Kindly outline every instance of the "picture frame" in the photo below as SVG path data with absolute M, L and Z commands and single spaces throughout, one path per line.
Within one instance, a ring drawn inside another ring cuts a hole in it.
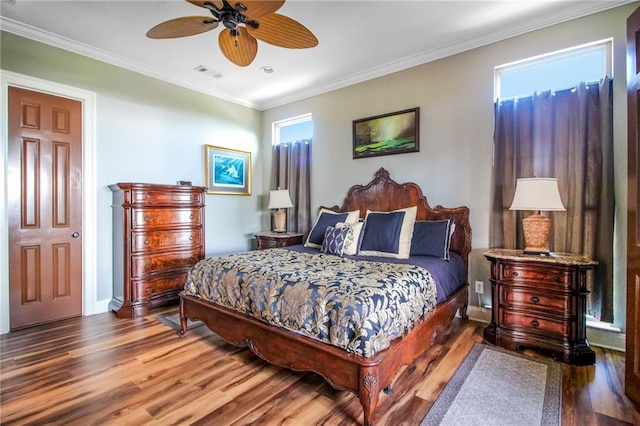
M 360 119 L 353 121 L 353 159 L 365 158 L 386 155 L 414 152 L 419 152 L 419 115 L 420 107 L 408 109 Z
M 210 145 L 205 145 L 205 176 L 207 189 L 206 194 L 233 195 L 251 195 L 252 178 L 251 173 L 252 168 L 251 159 L 251 152 L 243 151 Z

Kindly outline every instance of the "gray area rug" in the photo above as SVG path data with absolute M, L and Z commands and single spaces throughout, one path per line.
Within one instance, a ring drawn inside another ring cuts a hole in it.
M 419 426 L 448 425 L 509 425 L 559 425 L 561 421 L 562 368 L 558 363 L 548 360 L 532 358 L 513 352 L 483 344 L 476 343 L 452 377 L 422 422 Z
M 157 320 L 166 325 L 179 332 L 181 326 L 180 325 L 180 317 L 179 313 L 173 313 L 169 314 L 162 315 L 157 317 Z M 188 320 L 187 326 L 188 330 L 198 327 L 205 324 L 199 320 L 195 321 Z

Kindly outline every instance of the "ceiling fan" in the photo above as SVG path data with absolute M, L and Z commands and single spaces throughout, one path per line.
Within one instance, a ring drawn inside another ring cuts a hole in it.
M 303 25 L 295 20 L 283 15 L 275 13 L 285 2 L 285 0 L 253 1 L 249 0 L 238 1 L 216 0 L 200 1 L 186 0 L 190 3 L 208 10 L 212 16 L 188 16 L 172 19 L 156 25 L 147 32 L 146 36 L 153 39 L 159 39 L 183 37 L 203 33 L 217 28 L 221 22 L 225 28 L 220 33 L 218 39 L 219 46 L 226 59 L 241 67 L 249 66 L 257 54 L 257 40 L 280 47 L 296 49 L 313 47 L 317 45 L 318 41 L 314 34 Z

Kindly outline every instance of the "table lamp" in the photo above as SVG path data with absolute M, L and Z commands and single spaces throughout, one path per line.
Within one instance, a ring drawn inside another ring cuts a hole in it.
M 293 207 L 288 190 L 276 189 L 278 190 L 271 190 L 270 195 L 268 209 L 276 209 L 274 216 L 274 232 L 284 233 L 287 231 L 286 226 L 286 213 L 284 209 Z
M 548 244 L 551 227 L 551 220 L 541 215 L 541 211 L 564 211 L 566 210 L 562 203 L 559 192 L 557 178 L 519 178 L 517 182 L 514 198 L 510 210 L 530 210 L 536 212 L 528 217 L 523 219 L 523 228 L 525 243 L 524 254 L 549 255 Z

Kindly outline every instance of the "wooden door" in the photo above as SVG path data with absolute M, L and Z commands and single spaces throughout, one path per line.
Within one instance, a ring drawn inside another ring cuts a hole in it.
M 640 7 L 627 19 L 628 107 L 628 198 L 627 261 L 627 305 L 626 330 L 625 393 L 636 405 L 640 405 L 640 338 L 639 334 L 640 328 L 640 215 L 638 208 L 639 188 L 638 183 L 640 160 L 640 23 Z
M 8 196 L 10 321 L 11 330 L 82 314 L 82 115 L 81 102 L 18 88 L 10 87 L 8 94 L 9 101 L 7 191 Z

